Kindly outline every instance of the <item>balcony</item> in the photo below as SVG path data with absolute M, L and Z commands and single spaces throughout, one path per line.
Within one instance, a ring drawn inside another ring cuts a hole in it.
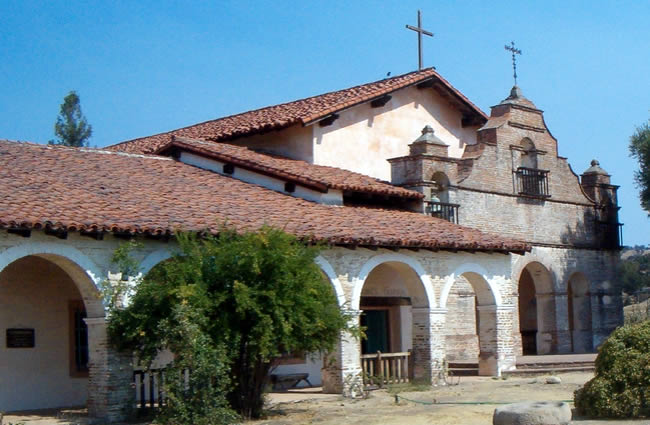
M 520 167 L 514 172 L 516 176 L 516 192 L 520 195 L 541 198 L 546 198 L 550 197 L 548 185 L 548 175 L 549 171 L 522 167 Z
M 601 236 L 600 247 L 604 249 L 610 249 L 614 250 L 619 249 L 623 246 L 623 239 L 622 228 L 623 224 L 616 221 L 599 221 L 597 222 L 600 227 L 600 232 Z
M 455 224 L 459 224 L 458 217 L 458 209 L 460 205 L 456 204 L 447 203 L 434 201 L 425 201 L 425 208 L 426 214 L 430 215 L 434 217 L 441 218 Z

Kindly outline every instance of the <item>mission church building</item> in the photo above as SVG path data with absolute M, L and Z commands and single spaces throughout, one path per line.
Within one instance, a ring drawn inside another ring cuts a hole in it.
M 99 289 L 105 282 L 121 278 L 111 266 L 111 254 L 125 239 L 136 238 L 145 244 L 139 255 L 143 275 L 173 254 L 175 230 L 216 232 L 224 221 L 246 231 L 269 223 L 308 241 L 324 241 L 328 247 L 316 260 L 343 308 L 368 329 L 363 342 L 344 334 L 336 351 L 324 358 L 296 353 L 281 362 L 274 375 L 307 374 L 309 381 L 329 392 L 347 392 L 354 377 L 383 374 L 386 379 L 432 379 L 445 361 L 476 361 L 480 374 L 497 376 L 516 367 L 516 358 L 522 354 L 591 353 L 622 320 L 622 304 L 614 282 L 620 244 L 616 188 L 596 161 L 579 177 L 558 153 L 557 142 L 544 124 L 543 113 L 516 88 L 487 115 L 431 68 L 355 87 L 197 124 L 170 132 L 128 141 L 103 149 L 72 148 L 0 141 L 0 184 L 4 195 L 0 208 L 0 366 L 0 410 L 22 410 L 87 404 L 91 416 L 108 421 L 122 419 L 136 399 L 131 355 L 114 352 L 106 338 L 106 316 Z

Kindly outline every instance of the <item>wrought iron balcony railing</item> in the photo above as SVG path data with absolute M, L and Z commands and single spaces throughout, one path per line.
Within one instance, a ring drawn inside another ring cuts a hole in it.
M 516 176 L 516 192 L 521 195 L 529 196 L 533 197 L 546 198 L 550 197 L 548 182 L 548 175 L 549 171 L 522 167 L 520 167 L 514 172 Z
M 623 242 L 622 223 L 614 222 L 599 221 L 601 236 L 601 248 L 608 249 L 619 249 L 623 246 Z
M 426 213 L 434 217 L 441 218 L 456 224 L 459 224 L 458 217 L 458 209 L 460 205 L 456 204 L 447 203 L 434 201 L 426 201 Z

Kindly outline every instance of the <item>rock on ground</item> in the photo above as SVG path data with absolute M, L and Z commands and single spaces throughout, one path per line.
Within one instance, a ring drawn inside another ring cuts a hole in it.
M 503 406 L 495 409 L 493 417 L 493 425 L 567 425 L 571 421 L 572 415 L 571 410 L 568 404 L 563 402 L 522 402 Z
M 546 383 L 549 384 L 559 384 L 562 382 L 560 377 L 555 376 L 551 376 L 546 379 Z

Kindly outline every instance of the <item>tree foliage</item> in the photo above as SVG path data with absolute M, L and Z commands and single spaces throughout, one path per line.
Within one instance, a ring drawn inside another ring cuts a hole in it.
M 92 134 L 92 127 L 88 123 L 81 110 L 80 99 L 75 91 L 71 91 L 64 99 L 64 101 L 60 106 L 60 112 L 54 127 L 57 140 L 51 140 L 48 144 L 56 144 L 74 147 L 83 147 L 88 145 L 88 140 Z
M 618 271 L 619 281 L 623 290 L 628 294 L 632 294 L 642 289 L 650 286 L 650 255 L 634 255 L 620 262 Z
M 168 348 L 176 354 L 176 364 L 193 355 L 194 349 L 189 349 L 186 340 L 176 334 L 188 325 L 182 324 L 176 312 L 180 305 L 192 313 L 183 317 L 195 326 L 210 350 L 223 350 L 223 362 L 231 379 L 227 394 L 229 405 L 246 418 L 259 417 L 263 404 L 263 391 L 275 358 L 287 352 L 314 352 L 332 349 L 349 320 L 339 308 L 333 290 L 314 261 L 319 248 L 306 246 L 294 237 L 277 229 L 266 227 L 257 232 L 239 234 L 232 229 L 223 229 L 218 236 L 201 238 L 188 234 L 178 234 L 180 252 L 171 259 L 154 268 L 138 286 L 129 306 L 114 313 L 110 322 L 111 339 L 119 348 L 134 350 L 143 361 L 150 361 L 160 349 Z
M 591 417 L 620 418 L 650 417 L 650 321 L 646 321 L 640 324 L 624 326 L 615 330 L 601 347 L 596 362 L 595 377 L 574 393 L 575 406 L 579 414 Z
M 650 121 L 638 127 L 635 133 L 631 136 L 630 141 L 629 148 L 631 156 L 637 160 L 639 164 L 639 170 L 635 171 L 635 181 L 640 191 L 641 207 L 650 214 Z

